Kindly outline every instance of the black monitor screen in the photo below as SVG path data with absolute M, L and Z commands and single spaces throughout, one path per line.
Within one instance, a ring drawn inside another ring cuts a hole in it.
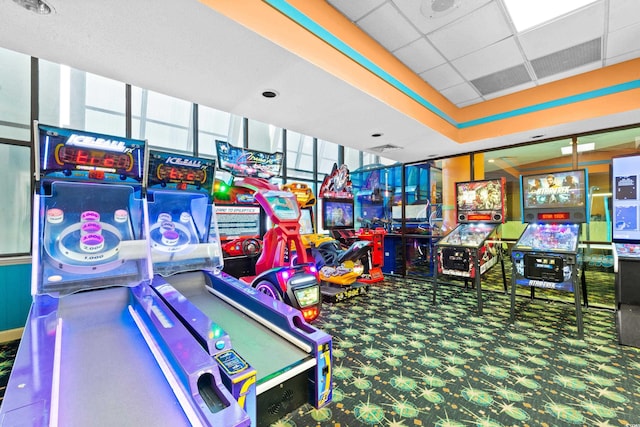
M 586 202 L 587 192 L 587 179 L 586 170 L 576 170 L 521 176 L 521 188 L 524 222 L 585 222 L 587 218 L 587 206 Z
M 328 229 L 339 229 L 354 228 L 354 206 L 352 200 L 338 200 L 324 199 L 322 208 L 323 228 Z

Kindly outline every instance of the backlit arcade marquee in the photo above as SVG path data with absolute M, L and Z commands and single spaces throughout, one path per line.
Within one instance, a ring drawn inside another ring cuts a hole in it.
M 586 170 L 571 170 L 558 172 L 521 176 L 521 202 L 523 222 L 529 223 L 512 250 L 513 271 L 512 278 L 512 319 L 516 285 L 544 288 L 573 292 L 575 296 L 579 335 L 582 336 L 582 319 L 580 305 L 580 287 L 576 285 L 579 273 L 578 262 L 578 242 L 582 223 L 587 222 L 588 217 L 587 192 L 588 186 Z
M 447 275 L 473 279 L 478 293 L 478 312 L 482 314 L 482 302 L 480 284 L 480 277 L 500 260 L 499 224 L 505 221 L 505 179 L 492 179 L 486 180 L 456 183 L 457 217 L 459 223 L 457 227 L 437 242 L 437 266 L 436 285 L 438 275 Z

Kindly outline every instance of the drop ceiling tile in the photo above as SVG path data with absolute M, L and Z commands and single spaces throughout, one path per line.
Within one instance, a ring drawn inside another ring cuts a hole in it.
M 382 4 L 386 0 L 360 0 L 356 1 L 348 0 L 327 0 L 328 3 L 338 10 L 352 21 L 356 21 L 360 19 L 368 13 Z
M 424 38 L 421 38 L 393 52 L 394 55 L 417 74 L 419 74 L 424 71 L 435 67 L 444 63 L 446 61 L 433 46 Z
M 464 82 L 464 83 L 445 89 L 441 91 L 442 95 L 444 96 L 456 105 L 473 100 L 478 98 L 478 94 L 474 88 L 468 83 Z
M 535 59 L 549 54 L 602 36 L 604 29 L 604 6 L 601 1 L 593 4 L 559 19 L 519 34 L 519 39 L 524 52 L 528 59 Z
M 627 26 L 617 31 L 610 33 L 607 38 L 605 54 L 607 58 L 612 58 L 628 54 L 628 53 L 636 51 L 640 48 L 640 24 Z
M 465 79 L 472 80 L 479 77 L 488 75 L 500 70 L 506 69 L 524 62 L 524 58 L 513 36 L 499 42 L 474 52 L 452 61 L 452 64 Z
M 458 19 L 493 0 L 443 0 L 435 2 L 428 0 L 392 0 L 404 16 L 416 26 L 421 33 L 426 34 L 430 33 Z M 451 4 L 452 6 L 444 11 L 434 13 L 431 9 L 432 3 L 441 7 Z
M 430 70 L 420 73 L 420 76 L 435 89 L 440 91 L 442 90 L 464 82 L 461 76 L 452 68 L 450 64 L 446 63 Z
M 511 35 L 511 31 L 503 13 L 496 3 L 492 2 L 476 10 L 456 21 L 428 35 L 428 40 L 449 60 L 455 59 L 490 45 Z
M 393 51 L 414 41 L 421 36 L 403 17 L 392 4 L 386 3 L 357 22 L 360 27 L 389 51 Z
M 613 65 L 619 63 L 638 58 L 640 57 L 640 49 L 634 51 L 626 53 L 626 54 L 614 57 L 608 58 L 605 61 L 605 66 Z
M 630 25 L 636 24 L 640 22 L 640 2 L 637 0 L 609 0 L 610 5 L 609 8 L 609 32 L 615 31 Z

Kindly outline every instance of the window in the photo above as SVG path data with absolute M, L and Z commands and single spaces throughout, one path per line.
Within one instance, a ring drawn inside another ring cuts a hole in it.
M 126 132 L 125 107 L 125 84 L 120 82 L 39 59 L 39 84 L 40 88 L 39 101 L 39 121 L 43 124 L 107 134 L 124 136 Z
M 216 157 L 216 149 L 215 140 L 227 141 L 235 146 L 242 146 L 242 134 L 243 130 L 242 121 L 242 117 L 238 116 L 208 107 L 200 105 L 198 107 L 198 138 L 199 156 L 212 157 Z
M 292 180 L 299 179 L 313 179 L 314 145 L 312 137 L 307 136 L 291 131 L 287 131 L 287 160 L 286 158 L 287 175 L 288 179 Z
M 193 150 L 193 104 L 189 102 L 140 88 L 132 87 L 132 138 L 141 139 L 146 139 L 151 147 L 192 154 Z
M 5 195 L 11 203 L 5 203 L 0 213 L 0 219 L 3 225 L 0 229 L 0 255 L 7 255 L 24 254 L 30 252 L 31 232 L 31 180 L 30 147 L 13 145 L 0 143 L 0 179 L 5 189 Z
M 0 137 L 18 140 L 30 140 L 30 57 L 25 55 L 8 50 L 0 48 L 0 82 L 2 82 L 0 89 Z

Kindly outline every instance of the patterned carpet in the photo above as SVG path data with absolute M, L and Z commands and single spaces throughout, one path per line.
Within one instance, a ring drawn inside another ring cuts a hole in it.
M 339 304 L 324 304 L 322 313 L 315 325 L 334 336 L 334 386 L 333 403 L 318 411 L 306 405 L 273 425 L 280 427 L 325 426 L 340 427 L 375 426 L 401 427 L 420 426 L 448 427 L 463 426 L 622 426 L 640 423 L 640 350 L 618 345 L 613 311 L 590 308 L 584 310 L 585 340 L 576 340 L 574 304 L 555 301 L 542 301 L 521 297 L 517 298 L 517 322 L 509 325 L 509 296 L 498 292 L 484 291 L 484 316 L 476 316 L 475 291 L 454 285 L 443 285 L 436 307 L 431 304 L 431 285 L 426 281 L 388 277 L 383 283 L 371 285 L 369 294 Z M 3 392 L 15 353 L 17 341 L 0 346 L 0 396 Z M 528 296 L 528 289 L 519 292 Z
M 425 426 L 449 427 L 458 426 L 620 426 L 640 423 L 640 350 L 618 345 L 613 312 L 589 308 L 584 310 L 585 340 L 576 340 L 575 309 L 573 304 L 517 298 L 517 323 L 509 325 L 509 296 L 494 292 L 484 292 L 484 316 L 475 315 L 476 304 L 475 291 L 452 285 L 443 287 L 438 306 L 431 305 L 431 285 L 423 281 L 387 278 L 384 284 L 371 286 L 369 294 L 350 301 L 332 305 L 325 304 L 317 326 L 334 336 L 334 394 L 332 404 L 318 411 L 306 405 L 275 424 L 279 427 L 326 426 L 354 427 L 367 425 L 396 427 Z

